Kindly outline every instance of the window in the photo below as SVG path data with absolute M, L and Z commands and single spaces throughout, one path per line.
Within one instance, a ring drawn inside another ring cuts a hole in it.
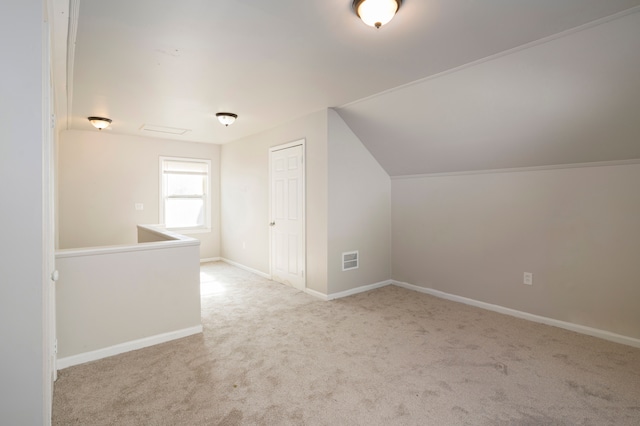
M 186 233 L 193 232 L 208 232 L 210 228 L 210 204 L 209 189 L 211 160 L 165 157 L 160 157 L 160 185 L 161 189 L 160 212 L 160 221 L 167 229 L 178 230 Z

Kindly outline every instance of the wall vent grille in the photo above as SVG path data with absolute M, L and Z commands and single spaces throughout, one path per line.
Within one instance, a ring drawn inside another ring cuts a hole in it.
M 350 252 L 346 252 L 342 253 L 342 271 L 345 271 L 359 268 L 359 251 L 352 251 Z

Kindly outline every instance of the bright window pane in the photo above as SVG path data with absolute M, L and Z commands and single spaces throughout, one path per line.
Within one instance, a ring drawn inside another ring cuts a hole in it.
M 182 196 L 188 195 L 191 196 L 200 196 L 204 194 L 204 182 L 205 176 L 199 175 L 169 174 L 165 175 L 167 182 L 167 196 L 175 196 L 177 195 Z
M 200 227 L 204 226 L 204 199 L 165 199 L 165 224 L 167 228 L 181 228 Z
M 209 198 L 210 160 L 196 159 L 160 157 L 161 193 L 162 198 L 160 219 L 168 229 L 180 229 L 185 231 L 189 230 L 195 232 L 199 229 L 207 229 L 211 226 L 209 209 L 211 208 Z

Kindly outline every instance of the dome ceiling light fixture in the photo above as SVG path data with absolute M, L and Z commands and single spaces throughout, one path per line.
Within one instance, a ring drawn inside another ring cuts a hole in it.
M 238 116 L 237 114 L 226 112 L 218 112 L 220 113 L 216 113 L 216 117 L 218 118 L 219 122 L 227 127 L 231 124 L 233 124 L 237 118 Z
M 353 0 L 352 7 L 359 18 L 366 24 L 379 29 L 383 25 L 387 24 L 395 15 L 399 9 L 402 3 L 402 0 Z
M 98 117 L 88 117 L 89 122 L 96 128 L 99 130 L 101 130 L 108 127 L 112 122 L 112 120 L 108 118 Z

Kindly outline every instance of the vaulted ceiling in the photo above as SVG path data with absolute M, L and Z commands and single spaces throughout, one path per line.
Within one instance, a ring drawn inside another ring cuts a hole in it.
M 390 175 L 399 175 L 640 158 L 640 0 L 405 0 L 396 18 L 378 30 L 366 26 L 352 13 L 350 0 L 111 0 L 83 0 L 78 2 L 77 35 L 70 51 L 69 129 L 91 129 L 86 116 L 106 116 L 113 119 L 111 132 L 224 144 L 325 108 L 335 108 Z M 140 131 L 144 124 L 189 130 L 183 136 Z M 213 116 L 221 110 L 239 114 L 238 122 L 225 129 Z

